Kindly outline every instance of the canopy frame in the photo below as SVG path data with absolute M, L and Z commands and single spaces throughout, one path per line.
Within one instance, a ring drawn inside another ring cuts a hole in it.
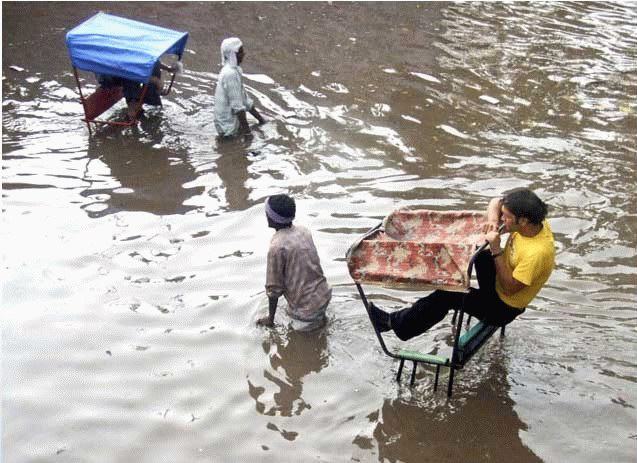
M 148 90 L 153 67 L 163 54 L 169 53 L 177 55 L 178 61 L 182 59 L 188 37 L 188 32 L 180 32 L 100 12 L 80 24 L 67 33 L 66 40 L 75 79 L 84 112 L 83 121 L 87 124 L 88 132 L 92 134 L 91 123 L 109 125 L 119 127 L 129 127 L 136 124 L 141 113 L 144 99 Z M 78 71 L 93 72 L 138 82 L 143 84 L 136 102 L 126 121 L 112 121 L 98 118 L 124 97 L 121 85 L 107 88 L 98 87 L 91 95 L 85 96 Z M 172 71 L 169 84 L 159 93 L 163 96 L 168 95 L 172 89 L 177 73 Z M 150 46 L 150 50 L 143 50 L 144 39 Z M 141 37 L 138 41 L 135 34 Z M 100 57 L 103 51 L 105 58 Z M 156 47 L 155 40 L 159 43 Z

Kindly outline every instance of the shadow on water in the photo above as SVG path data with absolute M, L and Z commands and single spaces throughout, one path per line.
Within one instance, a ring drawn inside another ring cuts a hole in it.
M 246 210 L 256 202 L 249 199 L 250 191 L 247 186 L 249 178 L 248 170 L 251 162 L 249 158 L 253 156 L 249 149 L 251 139 L 245 139 L 218 140 L 216 147 L 219 156 L 216 161 L 216 171 L 225 189 L 225 196 L 228 210 Z
M 269 338 L 262 343 L 263 351 L 268 355 L 269 367 L 263 371 L 264 379 L 268 381 L 264 386 L 255 385 L 248 380 L 249 394 L 255 401 L 257 411 L 262 414 L 272 416 L 277 415 L 289 417 L 293 415 L 300 415 L 304 410 L 312 408 L 310 404 L 306 403 L 302 396 L 303 388 L 303 378 L 312 373 L 318 373 L 328 365 L 327 329 L 323 328 L 309 333 L 304 333 L 292 330 L 282 334 L 272 329 Z M 269 405 L 261 398 L 271 386 L 278 388 L 278 392 L 274 392 L 273 396 L 274 404 Z
M 186 205 L 188 199 L 202 194 L 205 188 L 201 186 L 188 188 L 183 185 L 196 179 L 198 175 L 185 150 L 175 146 L 167 147 L 162 145 L 161 115 L 149 115 L 140 120 L 140 126 L 132 129 L 133 134 L 106 127 L 89 139 L 87 155 L 88 159 L 85 178 L 91 185 L 80 194 L 87 198 L 93 198 L 96 200 L 82 207 L 92 219 L 123 211 L 141 211 L 159 215 L 184 214 L 198 207 Z M 94 161 L 101 161 L 109 169 L 108 173 L 101 174 L 93 167 Z M 110 185 L 115 179 L 120 185 Z
M 368 420 L 376 423 L 369 437 L 362 435 L 356 437 L 354 443 L 364 449 L 371 449 L 374 441 L 378 448 L 378 461 L 402 462 L 426 461 L 451 462 L 465 461 L 470 462 L 492 461 L 541 462 L 540 458 L 531 451 L 520 439 L 520 432 L 527 429 L 526 424 L 521 421 L 514 409 L 515 403 L 510 397 L 505 355 L 497 348 L 483 368 L 470 367 L 462 373 L 464 382 L 470 381 L 476 383 L 468 400 L 464 399 L 462 390 L 458 390 L 451 401 L 441 400 L 429 390 L 424 391 L 431 403 L 421 404 L 423 390 L 411 397 L 386 398 L 379 410 L 369 415 Z M 458 410 L 454 410 L 454 404 L 462 403 Z M 473 379 L 468 375 L 477 375 Z

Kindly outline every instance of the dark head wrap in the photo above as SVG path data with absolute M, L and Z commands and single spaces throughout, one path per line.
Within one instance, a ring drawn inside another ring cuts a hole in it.
M 286 225 L 291 224 L 295 217 L 296 208 L 294 200 L 287 195 L 283 194 L 273 195 L 266 200 L 265 206 L 265 210 L 267 217 L 277 224 Z

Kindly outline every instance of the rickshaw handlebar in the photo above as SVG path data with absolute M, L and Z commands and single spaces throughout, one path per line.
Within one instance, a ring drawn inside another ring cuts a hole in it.
M 486 240 L 485 243 L 481 245 L 478 249 L 475 254 L 477 254 L 485 249 L 489 244 L 488 240 L 487 242 Z M 502 224 L 498 227 L 497 231 L 499 235 L 503 230 L 505 226 L 506 225 Z

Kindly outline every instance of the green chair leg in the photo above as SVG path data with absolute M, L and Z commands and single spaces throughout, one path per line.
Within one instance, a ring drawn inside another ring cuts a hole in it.
M 452 365 L 451 369 L 450 367 L 449 378 L 447 394 L 447 397 L 450 398 L 452 394 L 453 385 L 454 375 L 455 370 Z
M 434 385 L 434 392 L 437 391 L 438 385 L 439 375 L 440 369 L 440 365 L 437 365 L 436 367 L 436 371 Z
M 415 381 L 416 372 L 417 366 L 417 362 L 415 361 L 413 361 L 413 367 L 411 377 L 410 386 L 414 386 L 413 385 Z
M 400 382 L 401 377 L 404 364 L 404 359 L 400 359 L 400 362 L 398 371 L 396 379 L 396 381 Z

